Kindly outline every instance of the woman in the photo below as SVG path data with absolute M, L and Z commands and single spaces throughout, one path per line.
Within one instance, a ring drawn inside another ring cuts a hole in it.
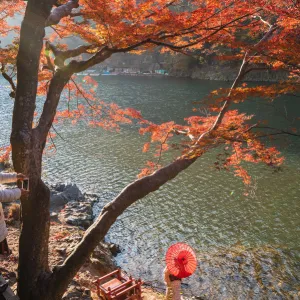
M 25 178 L 24 174 L 11 173 L 0 173 L 0 249 L 0 254 L 5 255 L 6 253 L 6 255 L 10 253 L 7 242 L 6 238 L 8 233 L 4 217 L 4 214 L 1 202 L 8 202 L 18 200 L 23 195 L 27 195 L 29 191 L 22 189 L 17 188 L 11 189 L 4 189 L 4 188 L 1 184 L 6 183 L 13 183 L 18 181 L 16 180 L 21 180 L 22 182 Z
M 181 288 L 181 279 L 175 276 L 170 273 L 167 267 L 164 270 L 164 280 L 167 287 L 165 300 L 166 299 L 167 300 L 171 299 L 174 300 L 182 300 L 180 292 Z

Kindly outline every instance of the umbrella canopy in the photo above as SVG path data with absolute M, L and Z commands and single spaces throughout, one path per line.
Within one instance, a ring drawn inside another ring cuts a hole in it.
M 167 267 L 170 273 L 175 276 L 179 278 L 183 278 L 187 277 L 191 275 L 195 272 L 197 265 L 197 259 L 194 251 L 189 245 L 182 243 L 177 243 L 171 246 L 170 246 L 166 254 L 166 261 Z

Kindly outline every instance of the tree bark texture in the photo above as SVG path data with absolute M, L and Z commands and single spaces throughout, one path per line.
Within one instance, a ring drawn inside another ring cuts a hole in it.
M 20 44 L 17 59 L 17 83 L 16 96 L 13 114 L 13 119 L 11 139 L 13 164 L 16 172 L 21 172 L 27 175 L 30 180 L 30 195 L 25 199 L 21 198 L 22 208 L 22 228 L 20 237 L 19 252 L 19 276 L 18 294 L 22 300 L 37 299 L 36 295 L 38 286 L 37 282 L 40 275 L 48 271 L 48 253 L 49 221 L 49 202 L 50 194 L 47 188 L 41 180 L 41 170 L 42 154 L 45 144 L 34 131 L 32 127 L 34 115 L 38 78 L 39 63 L 45 32 L 45 22 L 50 13 L 52 6 L 52 0 L 29 0 L 21 27 Z

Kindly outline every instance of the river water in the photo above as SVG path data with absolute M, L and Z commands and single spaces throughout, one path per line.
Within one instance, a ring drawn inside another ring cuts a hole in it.
M 300 202 L 299 198 L 300 166 L 300 144 L 298 139 L 288 138 L 275 142 L 286 158 L 282 171 L 276 172 L 264 166 L 250 165 L 248 169 L 253 179 L 253 183 L 246 197 L 244 184 L 231 173 L 217 171 L 213 166 L 216 153 L 206 154 L 187 170 L 162 188 L 134 205 L 118 219 L 108 234 L 107 240 L 120 245 L 122 250 L 115 260 L 126 271 L 158 287 L 162 286 L 162 274 L 166 249 L 173 243 L 180 241 L 185 242 L 193 246 L 198 254 L 211 253 L 238 243 L 246 247 L 273 247 L 280 251 L 284 249 L 292 252 L 290 263 L 298 268 L 300 236 Z M 99 209 L 114 197 L 128 184 L 134 180 L 146 161 L 152 159 L 151 154 L 142 153 L 142 147 L 147 138 L 139 136 L 135 127 L 124 127 L 120 133 L 111 133 L 99 128 L 90 128 L 81 123 L 75 126 L 67 125 L 57 128 L 64 140 L 56 137 L 57 154 L 44 157 L 44 177 L 47 181 L 62 182 L 74 182 L 83 190 L 101 195 L 97 208 Z M 132 107 L 141 111 L 146 119 L 156 122 L 163 122 L 171 120 L 182 122 L 183 118 L 192 114 L 193 104 L 215 88 L 229 86 L 230 83 L 182 79 L 112 76 L 101 76 L 99 80 L 98 94 L 103 100 L 112 101 L 124 107 Z M 276 110 L 267 106 L 265 100 L 253 100 L 242 105 L 241 109 L 258 117 L 269 120 L 271 125 L 284 128 L 288 125 L 282 114 L 289 117 L 299 116 L 300 107 L 295 97 L 287 96 L 275 103 Z M 7 96 L 8 88 L 4 81 L 0 81 L 0 109 L 1 113 L 0 126 L 1 130 L 0 145 L 8 144 L 11 122 L 12 100 Z M 187 287 L 184 293 L 197 295 L 201 285 L 201 272 L 200 268 L 195 275 L 185 281 Z

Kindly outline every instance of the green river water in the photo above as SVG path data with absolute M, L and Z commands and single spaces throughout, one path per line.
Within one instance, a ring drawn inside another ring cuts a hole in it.
M 274 142 L 278 149 L 282 151 L 286 159 L 281 171 L 277 172 L 264 166 L 250 165 L 248 169 L 254 182 L 248 192 L 250 196 L 244 196 L 245 188 L 242 182 L 231 173 L 217 171 L 213 166 L 216 153 L 206 154 L 187 170 L 162 188 L 131 207 L 127 212 L 118 219 L 107 236 L 107 240 L 120 245 L 122 251 L 116 258 L 117 263 L 125 270 L 135 276 L 140 276 L 148 283 L 159 288 L 162 287 L 162 274 L 165 252 L 170 244 L 180 241 L 186 242 L 194 247 L 199 256 L 199 267 L 195 275 L 185 281 L 184 294 L 213 299 L 256 299 L 298 299 L 299 278 L 300 222 L 300 150 L 300 139 L 289 138 Z M 139 136 L 136 128 L 127 126 L 118 133 L 107 132 L 100 128 L 90 128 L 81 123 L 79 125 L 59 127 L 59 131 L 64 140 L 56 139 L 57 154 L 53 156 L 46 156 L 44 163 L 44 176 L 47 181 L 56 182 L 74 182 L 85 191 L 99 194 L 99 201 L 94 210 L 99 210 L 128 184 L 134 180 L 146 161 L 152 159 L 151 154 L 142 153 L 142 147 L 147 138 Z M 114 76 L 103 76 L 98 79 L 99 83 L 98 92 L 101 98 L 108 101 L 113 101 L 123 107 L 132 107 L 141 111 L 146 119 L 156 122 L 163 122 L 171 120 L 182 122 L 183 118 L 192 114 L 193 102 L 199 100 L 213 90 L 222 86 L 230 86 L 225 82 L 219 82 L 169 78 L 157 78 Z M 288 296 L 276 285 L 279 290 L 268 294 L 262 286 L 269 284 L 256 278 L 257 270 L 253 267 L 256 275 L 249 275 L 251 270 L 244 270 L 245 276 L 236 277 L 236 262 L 221 260 L 232 250 L 236 254 L 236 247 L 244 249 L 243 255 L 237 255 L 248 259 L 255 251 L 263 270 L 271 265 L 263 265 L 265 252 L 279 257 L 289 277 L 282 279 L 287 291 L 293 293 Z M 241 106 L 242 110 L 267 120 L 275 127 L 285 128 L 287 124 L 281 113 L 290 117 L 299 116 L 300 108 L 297 97 L 286 97 L 275 103 L 277 111 L 265 105 L 265 100 L 249 101 Z M 0 85 L 1 134 L 0 145 L 8 144 L 11 125 L 12 100 L 7 96 L 8 90 L 5 82 L 1 80 Z M 253 294 L 237 292 L 243 284 Z M 228 269 L 224 270 L 219 265 L 225 263 Z

